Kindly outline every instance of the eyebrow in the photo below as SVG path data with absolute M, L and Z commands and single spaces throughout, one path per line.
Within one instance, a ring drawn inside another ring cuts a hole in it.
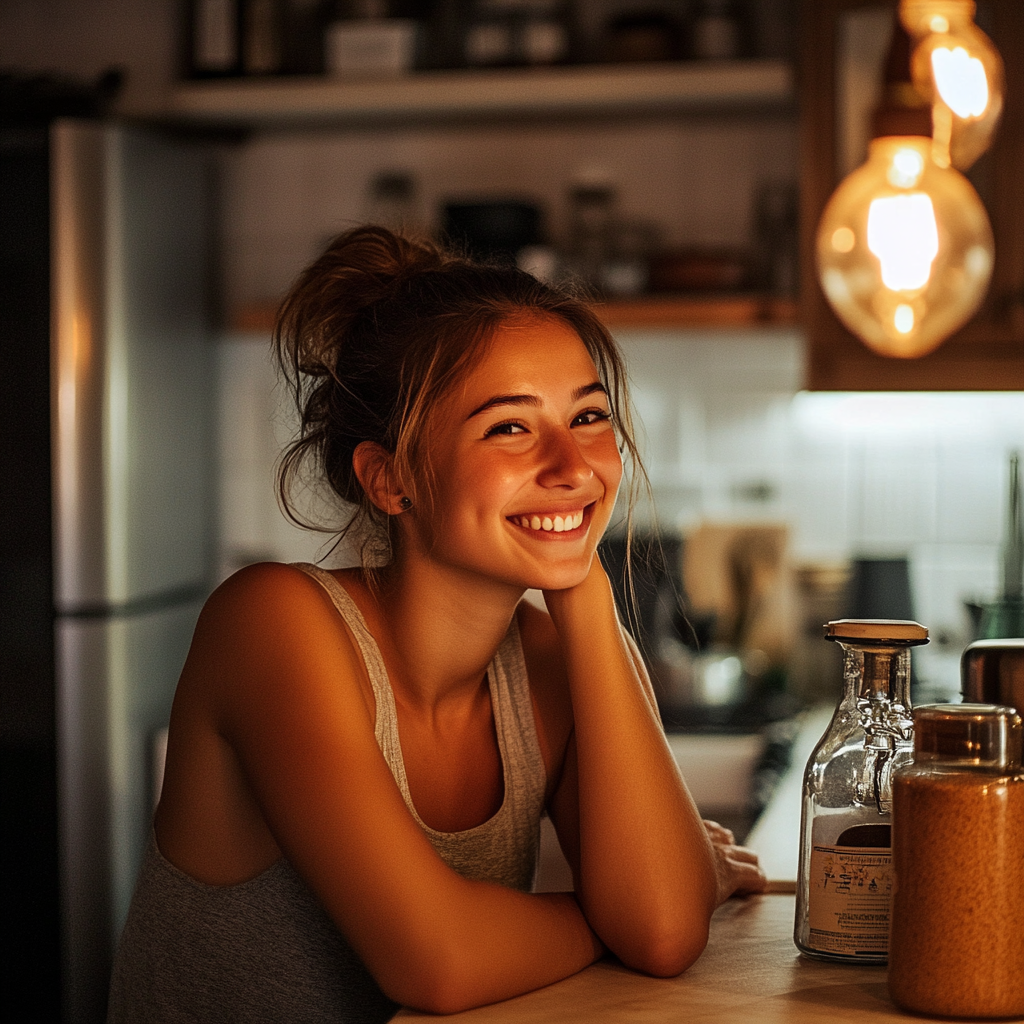
M 467 421 L 478 415 L 495 407 L 502 406 L 528 406 L 535 407 L 540 405 L 540 401 L 535 395 L 527 394 L 508 394 L 494 396 L 472 411 L 467 417 Z M 573 403 L 591 394 L 599 393 L 607 395 L 607 389 L 603 383 L 596 381 L 589 384 L 580 386 L 573 391 L 571 396 Z

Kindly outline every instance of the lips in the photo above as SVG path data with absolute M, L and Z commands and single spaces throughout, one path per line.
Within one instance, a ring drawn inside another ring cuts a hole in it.
M 584 520 L 584 509 L 573 511 L 557 513 L 535 513 L 527 515 L 517 515 L 509 517 L 511 521 L 525 529 L 536 532 L 549 532 L 560 533 L 572 531 L 580 527 Z

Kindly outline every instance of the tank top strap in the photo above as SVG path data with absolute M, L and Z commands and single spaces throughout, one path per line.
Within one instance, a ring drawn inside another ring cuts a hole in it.
M 333 574 L 311 563 L 291 563 L 297 568 L 313 578 L 323 586 L 355 639 L 363 659 L 373 692 L 376 706 L 374 730 L 376 741 L 393 772 L 408 803 L 410 799 L 403 766 L 399 774 L 394 767 L 402 762 L 397 723 L 397 714 L 393 693 L 379 646 L 367 627 L 364 617 L 355 602 Z

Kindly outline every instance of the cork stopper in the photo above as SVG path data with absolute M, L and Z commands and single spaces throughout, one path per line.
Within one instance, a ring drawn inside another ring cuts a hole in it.
M 913 710 L 914 732 L 914 762 L 942 761 L 963 763 L 974 766 L 1013 771 L 1021 767 L 1024 750 L 1024 730 L 1021 718 L 1013 708 L 988 704 L 938 704 L 919 706 Z
M 870 619 L 840 619 L 828 622 L 824 627 L 824 639 L 857 645 L 876 646 L 916 646 L 928 643 L 928 631 L 926 627 L 912 620 Z

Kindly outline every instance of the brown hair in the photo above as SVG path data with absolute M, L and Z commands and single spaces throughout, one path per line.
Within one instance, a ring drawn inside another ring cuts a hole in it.
M 425 442 L 433 409 L 478 363 L 496 327 L 529 314 L 559 318 L 576 331 L 592 358 L 608 394 L 621 445 L 634 463 L 629 507 L 638 476 L 647 479 L 638 458 L 629 409 L 624 364 L 615 342 L 587 304 L 513 267 L 480 263 L 425 242 L 409 240 L 378 226 L 355 228 L 337 237 L 320 258 L 301 274 L 280 307 L 274 338 L 277 357 L 296 402 L 300 418 L 299 433 L 282 454 L 278 470 L 279 497 L 285 513 L 297 525 L 345 536 L 354 531 L 360 541 L 365 566 L 386 563 L 392 551 L 388 516 L 371 503 L 355 475 L 352 456 L 359 443 L 372 440 L 394 455 L 398 478 L 430 487 L 430 461 Z M 316 524 L 296 509 L 291 493 L 307 464 L 353 512 L 344 526 Z

